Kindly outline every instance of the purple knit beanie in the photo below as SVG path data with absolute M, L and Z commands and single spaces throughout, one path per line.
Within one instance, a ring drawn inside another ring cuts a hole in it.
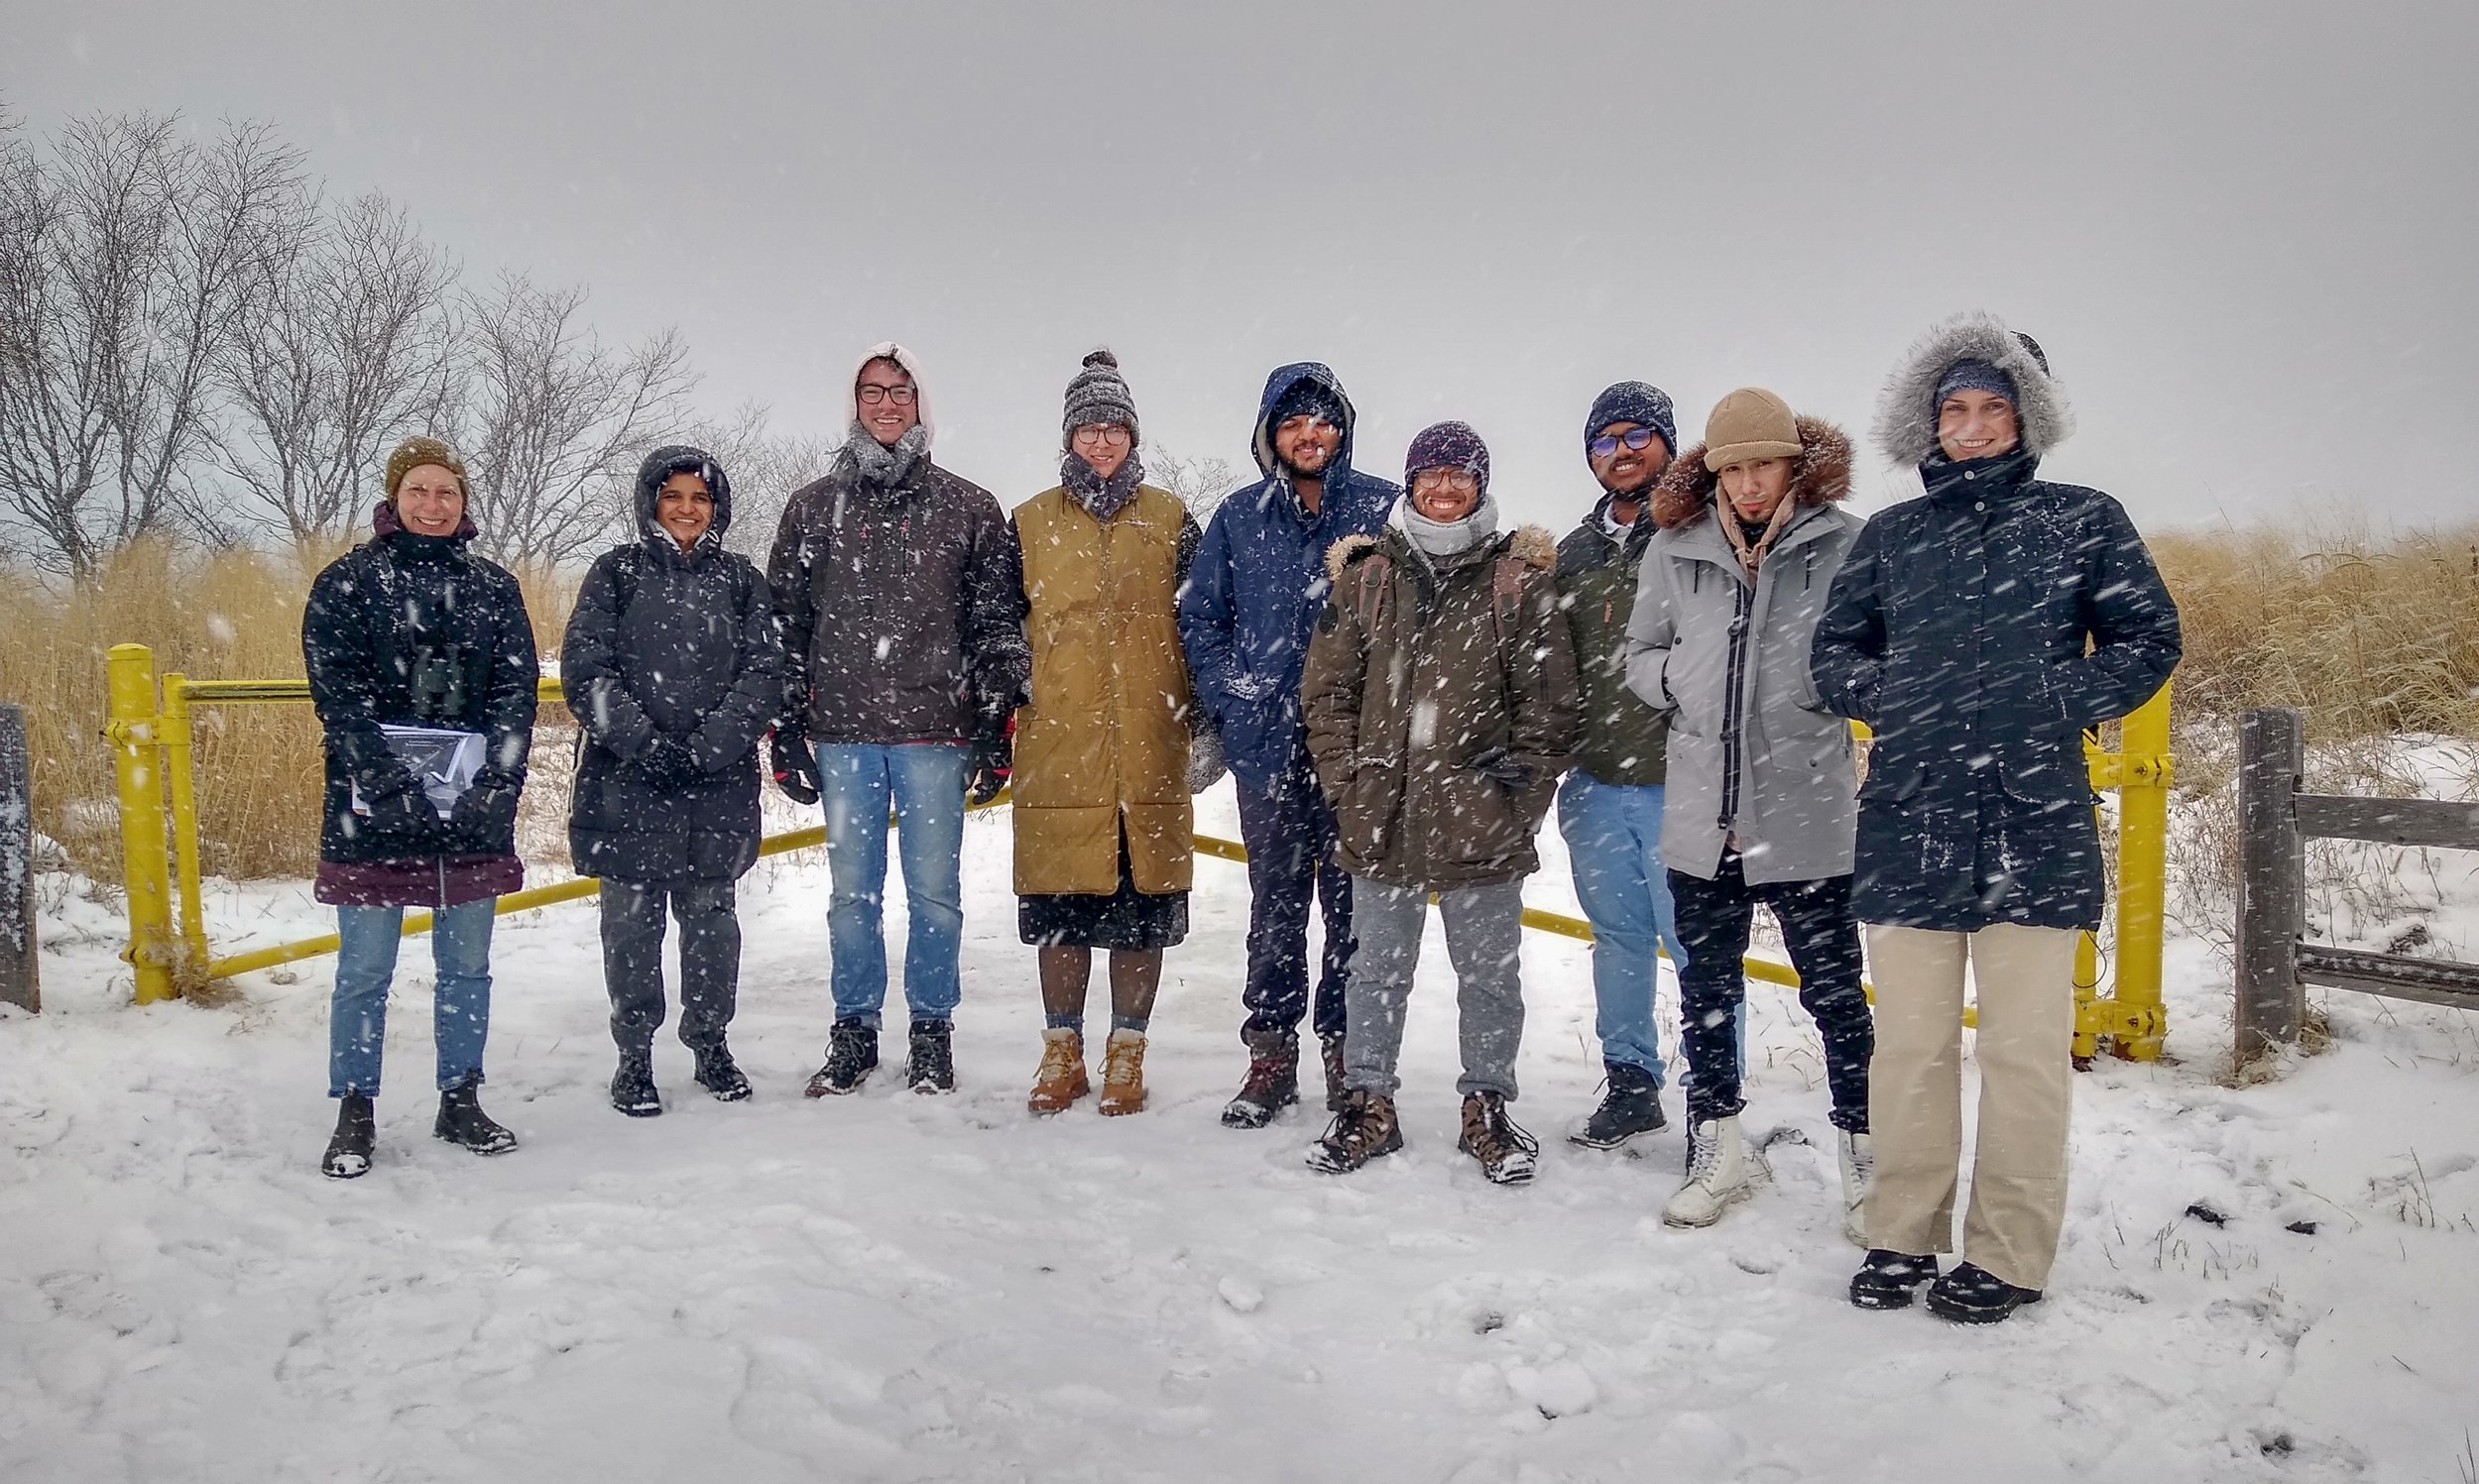
M 1405 468 L 1405 486 L 1409 487 L 1418 471 L 1431 468 L 1462 468 L 1473 473 L 1482 495 L 1488 490 L 1489 454 L 1480 436 L 1470 424 L 1460 421 L 1446 421 L 1425 428 L 1413 437 L 1407 450 Z

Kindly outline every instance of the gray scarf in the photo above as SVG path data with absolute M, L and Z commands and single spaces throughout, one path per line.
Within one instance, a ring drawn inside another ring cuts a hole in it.
M 1473 511 L 1460 519 L 1446 522 L 1434 521 L 1419 514 L 1407 494 L 1399 508 L 1399 516 L 1406 535 L 1415 547 L 1432 558 L 1441 558 L 1457 554 L 1494 535 L 1497 523 L 1497 509 L 1493 499 L 1484 492 Z
M 882 444 L 857 418 L 852 424 L 841 455 L 852 464 L 862 484 L 884 490 L 891 490 L 902 485 L 926 456 L 928 433 L 922 425 L 915 423 L 891 447 Z
M 1108 521 L 1131 500 L 1143 477 L 1143 467 L 1133 448 L 1115 473 L 1106 482 L 1082 457 L 1071 450 L 1062 454 L 1061 472 L 1064 487 L 1099 520 Z

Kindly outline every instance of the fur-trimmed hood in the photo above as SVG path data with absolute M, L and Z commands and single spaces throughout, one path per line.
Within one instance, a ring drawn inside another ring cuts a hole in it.
M 1556 538 L 1548 528 L 1535 524 L 1526 524 L 1518 527 L 1506 537 L 1503 554 L 1514 556 L 1537 570 L 1555 571 L 1558 555 Z M 1349 563 L 1364 553 L 1374 550 L 1380 543 L 1379 535 L 1354 534 L 1343 537 L 1328 548 L 1325 558 L 1326 570 L 1331 581 L 1339 586 Z M 1393 532 L 1400 539 L 1403 534 L 1396 528 Z
M 1914 468 L 1938 452 L 1936 392 L 1945 372 L 1960 359 L 1983 360 L 2009 375 L 2018 390 L 2017 410 L 2022 449 L 2036 457 L 2045 456 L 2074 430 L 2071 409 L 2039 345 L 2031 337 L 2012 330 L 1992 314 L 1972 311 L 1942 321 L 1921 337 L 1898 363 L 1881 394 L 1872 432 L 1880 451 L 1895 465 Z
M 1848 437 L 1838 427 L 1821 418 L 1803 415 L 1795 418 L 1802 450 L 1794 461 L 1789 495 L 1800 505 L 1817 506 L 1840 502 L 1849 494 L 1853 451 Z M 1712 506 L 1720 476 L 1705 467 L 1706 444 L 1701 441 L 1675 459 L 1653 492 L 1650 512 L 1655 524 L 1666 530 L 1690 523 Z

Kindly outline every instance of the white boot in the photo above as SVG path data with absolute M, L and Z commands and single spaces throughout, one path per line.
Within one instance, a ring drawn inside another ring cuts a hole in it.
M 1869 1248 L 1864 1221 L 1864 1201 L 1873 1180 L 1873 1151 L 1871 1134 L 1840 1130 L 1837 1139 L 1844 1207 L 1843 1226 L 1846 1237 L 1853 1245 L 1863 1249 Z
M 1728 1206 L 1751 1194 L 1751 1181 L 1736 1115 L 1693 1123 L 1689 1131 L 1688 1179 L 1665 1205 L 1662 1219 L 1666 1225 L 1691 1228 L 1709 1226 L 1718 1220 Z

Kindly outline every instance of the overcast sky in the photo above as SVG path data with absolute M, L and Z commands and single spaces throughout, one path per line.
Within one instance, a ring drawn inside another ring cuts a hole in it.
M 1891 361 L 1935 318 L 1984 307 L 2042 340 L 2081 423 L 2044 472 L 2111 491 L 2155 528 L 2356 507 L 2407 524 L 2479 515 L 2471 461 L 2479 210 L 2479 4 L 1771 5 L 979 4 L 394 5 L 0 0 L 0 97 L 40 132 L 82 110 L 146 108 L 276 121 L 337 189 L 395 195 L 480 279 L 503 266 L 591 286 L 594 323 L 617 338 L 679 326 L 716 410 L 755 398 L 791 428 L 833 432 L 852 357 L 870 340 L 900 338 L 924 359 L 946 464 L 1014 503 L 1054 481 L 1061 390 L 1086 349 L 1117 349 L 1151 442 L 1247 464 L 1247 430 L 1265 371 L 1293 358 L 1332 363 L 1361 408 L 1360 465 L 1396 477 L 1408 436 L 1431 419 L 1465 417 L 1490 441 L 1498 494 L 1517 517 L 1569 523 L 1594 493 L 1580 448 L 1585 408 L 1608 381 L 1643 377 L 1674 393 L 1689 442 L 1722 392 L 1757 383 L 1862 436 Z M 1868 452 L 1862 509 L 1917 488 Z

